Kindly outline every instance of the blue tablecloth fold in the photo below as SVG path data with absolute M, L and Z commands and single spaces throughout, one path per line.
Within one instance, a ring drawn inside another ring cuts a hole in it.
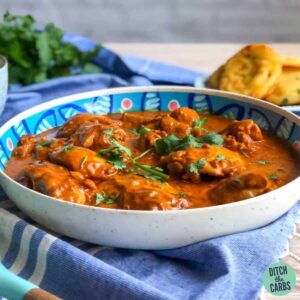
M 300 204 L 295 205 L 291 210 L 279 219 L 266 227 L 251 231 L 209 240 L 178 249 L 163 251 L 138 251 L 101 247 L 62 236 L 57 236 L 36 224 L 20 212 L 1 191 L 0 204 L 0 259 L 7 268 L 47 290 L 65 299 L 179 299 L 203 299 L 207 300 L 224 299 L 228 300 L 233 299 L 245 300 L 256 299 L 262 286 L 262 273 L 268 265 L 277 261 L 279 257 L 286 249 L 288 236 L 292 234 L 296 218 L 300 209 Z M 119 56 L 106 48 L 102 48 L 94 62 L 103 68 L 103 73 L 53 79 L 45 82 L 24 87 L 14 85 L 10 90 L 5 111 L 0 118 L 0 124 L 27 108 L 64 95 L 109 87 L 162 84 L 194 85 L 196 78 L 205 77 L 204 73 L 131 56 Z M 84 51 L 94 47 L 94 43 L 88 39 L 67 33 L 65 39 L 75 44 Z

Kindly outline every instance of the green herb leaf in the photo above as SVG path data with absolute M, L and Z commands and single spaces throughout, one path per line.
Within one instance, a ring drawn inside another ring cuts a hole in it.
M 103 134 L 106 135 L 111 136 L 113 134 L 113 130 L 115 129 L 111 128 L 110 128 L 105 130 L 104 129 Z
M 198 138 L 197 137 L 198 142 L 213 145 L 217 146 L 221 146 L 225 143 L 224 142 L 223 136 L 215 132 L 211 132 L 209 133 Z
M 91 51 L 84 52 L 80 51 L 77 47 L 70 43 L 63 41 L 63 31 L 51 23 L 46 25 L 43 30 L 36 30 L 35 20 L 31 15 L 21 16 L 14 16 L 8 12 L 4 14 L 3 20 L 0 24 L 0 53 L 8 59 L 9 63 L 9 83 L 29 84 L 42 81 L 49 78 L 102 71 L 99 67 L 90 62 L 96 55 L 101 47 L 97 46 Z
M 137 174 L 149 179 L 151 179 L 157 181 L 163 182 L 169 178 L 170 177 L 166 174 L 162 172 L 164 171 L 160 168 L 148 165 L 142 165 L 135 162 L 132 164 L 137 168 L 142 170 L 146 172 L 142 173 L 137 173 Z
M 282 98 L 281 105 L 284 106 L 288 105 L 289 101 L 288 98 L 284 98 L 283 100 Z
M 81 162 L 80 167 L 82 169 L 83 169 L 88 157 L 86 156 L 84 156 Z
M 69 144 L 67 145 L 63 148 L 64 153 L 65 152 L 67 152 L 73 149 L 75 147 L 71 144 Z
M 268 178 L 273 181 L 277 180 L 278 178 L 277 174 L 275 173 L 273 173 L 269 175 Z
M 50 145 L 54 142 L 52 141 L 48 140 L 50 141 L 45 141 L 38 144 L 37 146 L 42 147 L 47 147 L 52 146 Z
M 136 135 L 142 135 L 152 130 L 149 130 L 151 129 L 141 126 L 143 127 L 135 128 L 131 129 L 130 132 Z
M 140 159 L 148 154 L 154 150 L 155 149 L 151 147 L 151 148 L 148 149 L 139 155 L 134 158 L 133 160 L 134 162 Z
M 197 162 L 190 163 L 187 167 L 188 171 L 192 173 L 199 174 L 199 170 L 200 170 L 204 167 L 206 163 L 206 159 L 204 158 L 202 158 L 196 161 Z
M 105 192 L 104 191 L 100 193 L 98 193 L 96 194 L 95 205 L 98 205 L 104 201 L 106 196 Z
M 243 151 L 241 152 L 244 157 L 249 158 L 249 154 L 246 152 Z
M 236 183 L 241 183 L 241 179 L 238 177 L 236 177 L 231 180 Z
M 116 195 L 111 195 L 105 199 L 104 203 L 107 204 L 111 204 L 115 202 L 118 198 L 118 196 Z
M 226 158 L 224 155 L 220 154 L 221 155 L 217 155 L 216 160 L 219 161 L 225 160 Z
M 127 167 L 123 160 L 122 151 L 121 151 L 117 148 L 119 147 L 113 146 L 106 149 L 101 150 L 97 152 L 97 155 L 103 157 L 107 158 L 109 163 L 110 163 L 118 170 L 122 170 Z
M 105 192 L 104 191 L 100 193 L 97 193 L 96 195 L 95 204 L 96 206 L 100 204 L 100 203 L 111 204 L 115 202 L 118 198 L 118 196 L 113 194 L 108 196 L 107 196 Z
M 270 162 L 268 161 L 263 160 L 259 160 L 254 163 L 256 163 L 262 165 L 270 164 Z
M 222 146 L 224 142 L 223 136 L 215 132 L 211 132 L 198 138 L 197 138 L 190 134 L 183 138 L 179 138 L 174 135 L 169 135 L 166 137 L 157 140 L 154 146 L 156 153 L 160 155 L 168 154 L 175 151 L 179 150 L 183 150 L 189 147 L 200 148 L 205 144 L 208 144 L 218 146 Z
M 206 122 L 207 124 L 208 119 L 209 118 L 205 117 L 201 119 L 198 119 L 194 120 L 193 124 L 193 128 L 198 129 L 206 130 L 207 132 L 207 130 L 203 128 L 203 126 Z

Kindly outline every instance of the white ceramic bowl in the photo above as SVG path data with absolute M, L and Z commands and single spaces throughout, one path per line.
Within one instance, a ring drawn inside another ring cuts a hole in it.
M 183 246 L 207 239 L 261 227 L 273 221 L 291 208 L 300 197 L 300 177 L 276 190 L 254 198 L 234 203 L 205 208 L 191 209 L 176 211 L 136 211 L 91 207 L 58 200 L 36 192 L 25 187 L 14 181 L 1 171 L 0 176 L 0 183 L 8 195 L 22 211 L 36 221 L 57 232 L 78 239 L 98 244 L 135 249 L 167 249 Z M 35 134 L 47 129 L 61 124 L 67 119 L 77 113 L 84 111 L 101 114 L 134 110 L 163 110 L 174 109 L 180 106 L 188 106 L 202 112 L 206 111 L 238 119 L 251 118 L 264 128 L 274 132 L 294 145 L 296 150 L 300 152 L 300 118 L 278 107 L 263 101 L 235 94 L 212 90 L 181 87 L 140 87 L 138 88 L 122 88 L 102 90 L 69 96 L 40 105 L 24 112 L 7 122 L 0 130 L 0 166 L 2 170 L 20 136 L 24 133 L 30 133 Z
M 6 58 L 5 58 L 2 56 L 0 56 L 0 116 L 3 111 L 6 101 L 7 97 L 8 83 L 8 64 Z

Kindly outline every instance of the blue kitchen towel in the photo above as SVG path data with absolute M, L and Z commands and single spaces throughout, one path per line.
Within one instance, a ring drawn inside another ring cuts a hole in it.
M 286 251 L 288 238 L 293 232 L 295 221 L 300 210 L 300 204 L 295 205 L 289 212 L 271 224 L 259 229 L 209 240 L 178 249 L 159 251 L 140 251 L 102 247 L 58 235 L 35 223 L 20 212 L 0 190 L 0 259 L 7 268 L 26 279 L 65 299 L 169 299 L 203 299 L 207 300 L 224 299 L 228 300 L 232 299 L 247 300 L 256 299 L 262 286 L 262 273 L 269 264 L 277 262 L 280 255 Z M 108 87 L 161 84 L 193 85 L 196 78 L 206 76 L 203 73 L 139 58 L 127 56 L 119 56 L 104 47 L 94 61 L 103 68 L 104 73 L 55 79 L 25 87 L 15 86 L 10 90 L 5 111 L 0 118 L 0 124 L 19 112 L 30 107 L 57 97 L 74 93 Z M 73 42 L 84 51 L 94 47 L 94 43 L 87 39 L 72 35 L 66 35 L 66 39 Z

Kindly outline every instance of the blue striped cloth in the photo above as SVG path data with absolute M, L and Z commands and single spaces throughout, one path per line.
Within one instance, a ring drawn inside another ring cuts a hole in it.
M 65 299 L 175 299 L 227 299 L 256 299 L 262 286 L 262 273 L 269 264 L 278 261 L 279 256 L 286 251 L 288 236 L 292 234 L 295 221 L 300 210 L 300 204 L 295 205 L 291 210 L 279 219 L 264 228 L 214 239 L 178 249 L 161 251 L 140 251 L 103 247 L 75 240 L 52 232 L 35 223 L 18 210 L 10 200 L 0 190 L 0 259 L 7 268 L 24 278 Z M 46 82 L 25 87 L 13 87 L 9 94 L 5 112 L 0 119 L 0 124 L 22 110 L 57 97 L 73 93 L 108 87 L 137 85 L 170 84 L 193 85 L 195 79 L 206 75 L 199 72 L 134 57 L 124 56 L 120 57 L 104 47 L 94 61 L 106 71 L 100 74 L 54 79 Z M 84 51 L 94 46 L 90 40 L 72 35 L 66 35 L 66 39 L 71 41 Z

